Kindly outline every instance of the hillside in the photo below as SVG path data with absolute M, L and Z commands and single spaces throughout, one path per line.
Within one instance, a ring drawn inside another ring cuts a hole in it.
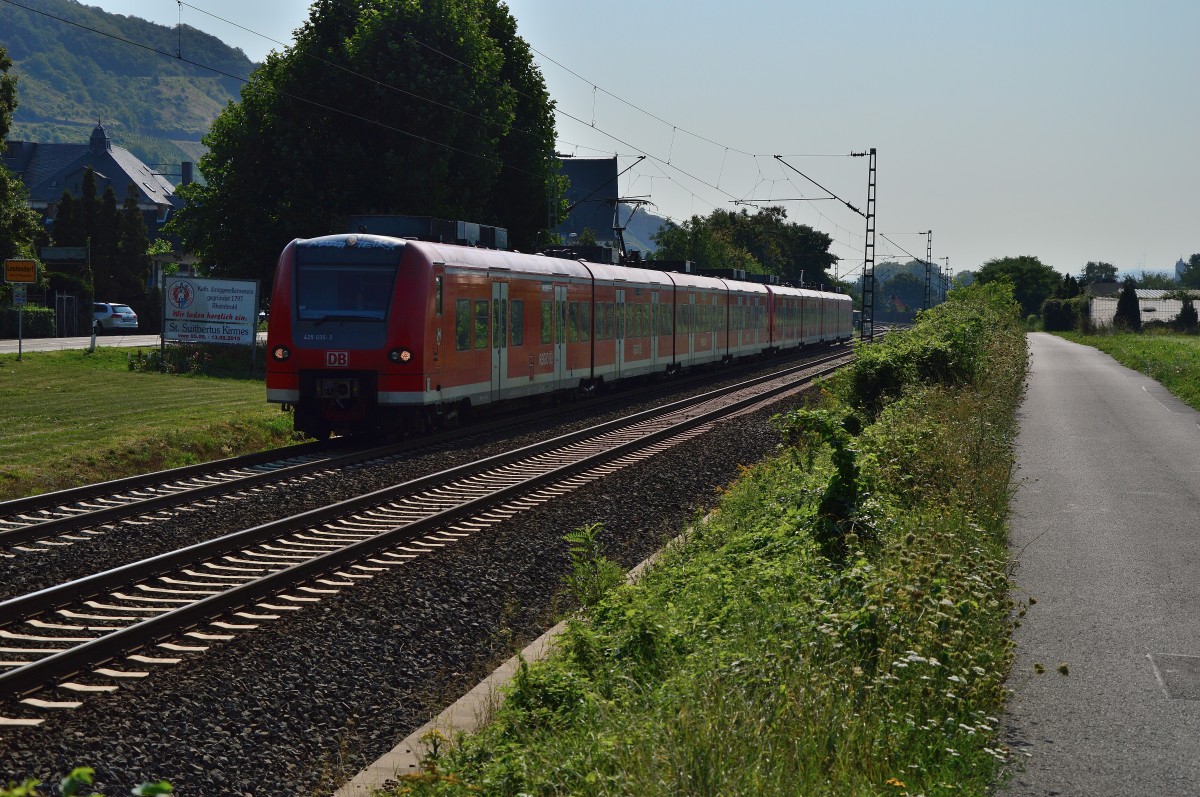
M 667 219 L 651 213 L 644 208 L 640 208 L 630 217 L 631 208 L 626 205 L 622 205 L 620 217 L 628 220 L 628 226 L 624 233 L 625 242 L 628 249 L 635 249 L 641 251 L 644 255 L 656 248 L 652 238 L 658 231 L 660 227 L 667 223 Z
M 179 49 L 183 58 L 243 78 L 256 66 L 241 50 L 230 47 L 209 34 L 184 25 L 181 31 L 135 17 L 115 14 L 71 0 L 23 0 L 29 6 L 77 25 L 7 4 L 0 4 L 0 42 L 14 62 L 19 101 L 9 138 L 45 142 L 85 143 L 99 118 L 115 143 L 128 149 L 147 163 L 167 165 L 198 158 L 201 138 L 228 101 L 238 99 L 242 82 L 145 48 L 173 54 Z M 111 36 L 139 43 L 142 47 L 120 41 Z

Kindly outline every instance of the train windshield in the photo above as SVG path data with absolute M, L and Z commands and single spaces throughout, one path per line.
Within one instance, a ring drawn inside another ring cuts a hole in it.
M 297 269 L 297 311 L 299 319 L 317 324 L 329 321 L 352 322 L 382 321 L 386 319 L 397 268 L 396 264 L 299 262 Z

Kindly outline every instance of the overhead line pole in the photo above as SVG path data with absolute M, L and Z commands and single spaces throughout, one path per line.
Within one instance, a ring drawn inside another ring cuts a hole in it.
M 925 263 L 925 293 L 923 309 L 928 310 L 931 306 L 932 293 L 931 289 L 932 267 L 931 243 L 932 229 L 925 232 L 927 239 L 927 255 Z
M 873 341 L 874 279 L 875 242 L 876 229 L 875 212 L 876 190 L 876 148 L 869 148 L 869 169 L 867 202 L 865 215 L 866 225 L 864 248 L 865 255 L 862 278 L 863 282 L 860 339 L 866 341 Z

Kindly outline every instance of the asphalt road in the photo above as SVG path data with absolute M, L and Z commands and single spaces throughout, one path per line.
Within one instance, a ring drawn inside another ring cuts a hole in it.
M 1010 540 L 1016 564 L 1014 598 L 1034 600 L 1015 635 L 1016 655 L 1004 725 L 1006 741 L 1025 764 L 1000 795 L 1200 795 L 1200 414 L 1180 402 L 1154 381 L 1124 367 L 1099 351 L 1044 334 L 1031 334 L 1032 370 L 1020 420 L 1017 475 Z
M 20 348 L 22 352 L 53 351 L 72 349 L 87 349 L 91 344 L 91 337 L 72 337 L 68 338 L 43 338 L 25 339 Z M 96 347 L 124 347 L 157 348 L 160 344 L 160 336 L 156 334 L 120 334 L 111 333 L 96 337 Z M 18 341 L 14 339 L 2 339 L 0 343 L 0 354 L 16 354 L 18 350 Z M 258 342 L 265 342 L 266 332 L 258 332 Z

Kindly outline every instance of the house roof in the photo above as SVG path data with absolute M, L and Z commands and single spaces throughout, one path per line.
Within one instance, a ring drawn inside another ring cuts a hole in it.
M 120 203 L 124 199 L 130 184 L 135 185 L 139 193 L 138 206 L 182 206 L 182 201 L 175 194 L 175 187 L 161 175 L 157 174 L 125 148 L 113 145 L 102 125 L 97 124 L 87 144 L 41 143 L 10 140 L 4 153 L 4 164 L 20 175 L 28 190 L 30 204 L 57 203 L 66 189 L 78 195 L 83 174 L 89 166 L 95 171 L 98 195 L 111 185 Z

